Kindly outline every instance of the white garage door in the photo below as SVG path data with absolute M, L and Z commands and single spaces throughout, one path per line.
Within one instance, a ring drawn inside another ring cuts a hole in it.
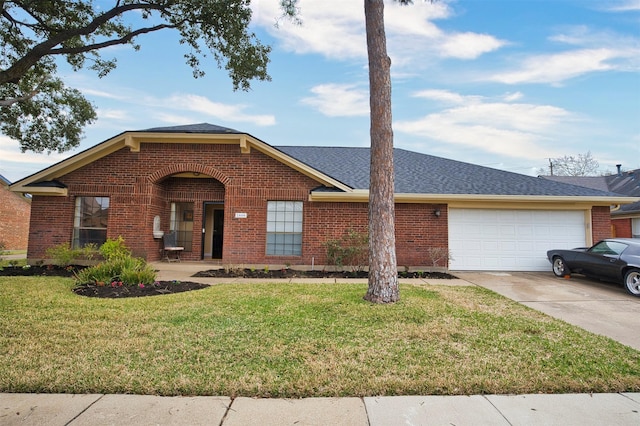
M 546 257 L 546 251 L 553 248 L 573 248 L 585 245 L 585 217 L 583 211 L 496 210 L 472 209 L 453 209 L 449 209 L 449 243 L 452 259 L 450 263 L 450 270 L 537 271 L 550 270 L 550 265 Z

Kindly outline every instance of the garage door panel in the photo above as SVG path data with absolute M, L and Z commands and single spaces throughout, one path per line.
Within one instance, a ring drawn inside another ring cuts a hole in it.
M 452 258 L 450 266 L 452 270 L 492 270 L 531 271 L 548 270 L 550 266 L 546 258 L 546 251 L 553 248 L 571 248 L 585 245 L 584 211 L 497 210 L 479 209 L 449 209 L 449 242 Z

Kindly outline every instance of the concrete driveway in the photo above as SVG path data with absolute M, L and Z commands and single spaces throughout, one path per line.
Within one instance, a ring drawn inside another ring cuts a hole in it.
M 568 279 L 557 278 L 550 272 L 451 272 L 456 276 L 473 284 L 484 287 L 527 306 L 594 333 L 606 336 L 640 351 L 640 299 L 626 293 L 622 286 L 601 282 L 576 275 Z

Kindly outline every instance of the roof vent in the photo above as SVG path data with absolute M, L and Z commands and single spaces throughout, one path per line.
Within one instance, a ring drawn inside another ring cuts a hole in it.
M 620 176 L 621 176 L 621 166 L 622 166 L 621 164 L 617 164 L 616 166 L 617 170 L 617 175 Z

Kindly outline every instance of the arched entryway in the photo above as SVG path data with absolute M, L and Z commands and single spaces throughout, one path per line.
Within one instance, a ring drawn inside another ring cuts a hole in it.
M 216 171 L 200 165 L 174 165 L 167 169 L 156 173 L 154 184 L 155 189 L 152 204 L 155 211 L 152 213 L 161 216 L 162 231 L 175 234 L 177 245 L 185 248 L 181 256 L 183 260 L 222 259 L 224 248 L 224 231 L 225 187 L 224 183 L 227 179 Z

